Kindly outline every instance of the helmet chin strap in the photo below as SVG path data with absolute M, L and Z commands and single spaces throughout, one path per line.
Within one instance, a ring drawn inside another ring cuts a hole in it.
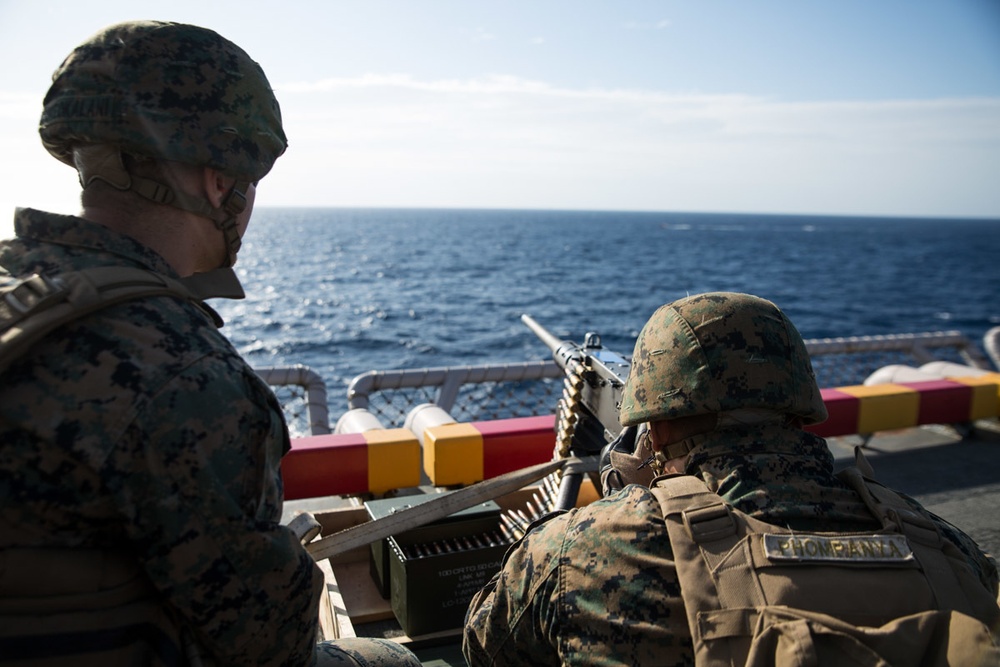
M 130 174 L 124 166 L 121 153 L 116 147 L 106 145 L 76 146 L 73 151 L 74 163 L 77 168 L 81 185 L 84 189 L 97 180 L 101 180 L 122 191 L 131 191 L 155 203 L 169 205 L 211 219 L 223 235 L 227 255 L 218 268 L 227 268 L 233 266 L 242 243 L 236 218 L 246 210 L 249 181 L 237 181 L 226 196 L 220 207 L 214 208 L 206 199 L 192 196 L 154 180 Z
M 237 224 L 237 217 L 245 211 L 247 203 L 247 198 L 246 194 L 250 184 L 245 181 L 237 181 L 224 199 L 220 208 L 215 210 L 222 212 L 222 219 L 213 216 L 216 227 L 222 231 L 226 248 L 227 256 L 220 268 L 232 267 L 236 261 L 237 255 L 242 243 Z

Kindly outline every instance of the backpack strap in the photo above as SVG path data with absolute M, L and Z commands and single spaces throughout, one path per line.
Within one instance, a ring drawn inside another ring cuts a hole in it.
M 189 286 L 182 281 L 153 271 L 129 267 L 97 267 L 48 276 L 34 274 L 0 288 L 0 373 L 33 344 L 59 326 L 94 312 L 125 301 L 154 296 L 172 296 L 192 303 L 210 317 L 217 328 L 223 325 L 222 319 L 214 310 L 203 302 L 203 279 Z M 227 291 L 231 292 L 232 284 L 226 284 Z

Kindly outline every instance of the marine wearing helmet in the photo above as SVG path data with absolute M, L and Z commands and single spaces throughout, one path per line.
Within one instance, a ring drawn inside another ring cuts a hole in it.
M 538 519 L 505 555 L 499 573 L 472 598 L 466 617 L 462 651 L 469 665 L 528 664 L 745 664 L 768 659 L 812 633 L 814 620 L 828 615 L 832 627 L 851 627 L 861 619 L 895 647 L 916 642 L 893 630 L 892 621 L 949 608 L 971 616 L 977 643 L 955 634 L 937 644 L 978 651 L 999 619 L 996 567 L 971 538 L 911 500 L 870 479 L 870 467 L 834 471 L 834 456 L 824 439 L 802 428 L 828 416 L 802 339 L 785 315 L 767 299 L 719 291 L 680 299 L 657 309 L 638 337 L 620 408 L 623 436 L 610 445 L 601 469 L 604 498 Z M 765 554 L 767 540 L 816 535 L 815 545 L 841 536 L 904 539 L 899 517 L 905 515 L 933 537 L 919 539 L 928 550 L 917 559 L 935 565 L 924 572 L 877 559 L 821 565 L 818 560 Z M 824 627 L 819 641 L 804 650 L 820 656 L 833 634 Z M 996 662 L 996 646 L 981 654 Z M 788 638 L 767 643 L 788 629 Z
M 287 426 L 275 395 L 218 330 L 221 321 L 192 297 L 220 287 L 213 276 L 234 278 L 231 267 L 252 212 L 256 181 L 265 176 L 287 145 L 278 105 L 261 68 L 240 48 L 209 29 L 177 23 L 142 21 L 111 25 L 75 49 L 56 71 L 44 104 L 39 130 L 45 149 L 80 172 L 82 210 L 76 217 L 22 207 L 15 212 L 15 238 L 0 241 L 0 283 L 60 285 L 69 274 L 82 289 L 70 289 L 70 317 L 52 329 L 34 326 L 32 339 L 0 373 L 0 562 L 0 661 L 5 664 L 148 665 L 208 664 L 277 665 L 420 664 L 400 643 L 380 638 L 353 638 L 317 643 L 318 609 L 326 589 L 322 572 L 289 527 L 282 525 L 281 458 L 290 446 Z M 129 295 L 126 301 L 96 298 L 97 282 L 127 283 L 137 276 L 173 286 L 185 280 L 189 289 Z

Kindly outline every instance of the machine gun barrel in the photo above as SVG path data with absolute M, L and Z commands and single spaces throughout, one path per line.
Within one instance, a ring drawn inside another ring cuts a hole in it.
M 565 371 L 572 371 L 573 361 L 578 363 L 583 360 L 583 356 L 578 346 L 569 341 L 561 340 L 527 314 L 521 314 L 521 320 L 550 350 L 556 363 Z
M 526 324 L 550 349 L 553 352 L 560 347 L 563 343 L 562 341 L 546 329 L 528 314 L 521 314 L 521 321 Z

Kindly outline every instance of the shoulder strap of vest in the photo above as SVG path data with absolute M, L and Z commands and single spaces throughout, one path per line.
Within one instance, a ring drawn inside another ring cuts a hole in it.
M 869 509 L 883 523 L 883 528 L 900 532 L 906 536 L 917 560 L 919 561 L 941 609 L 952 609 L 971 613 L 971 604 L 948 557 L 949 552 L 959 557 L 958 550 L 942 534 L 940 528 L 928 517 L 917 512 L 897 493 L 874 480 L 874 472 L 860 448 L 855 448 L 856 466 L 839 471 L 838 477 L 854 489 Z
M 217 328 L 222 326 L 222 320 L 214 310 L 202 301 L 203 295 L 196 294 L 201 285 L 196 283 L 190 287 L 183 282 L 153 271 L 128 267 L 97 267 L 48 276 L 35 274 L 0 288 L 0 373 L 34 343 L 59 326 L 94 312 L 125 301 L 154 296 L 172 296 L 191 302 L 208 315 Z
M 757 585 L 751 558 L 745 549 L 735 548 L 746 536 L 751 518 L 734 511 L 698 477 L 685 475 L 666 476 L 654 481 L 651 490 L 659 502 L 670 538 L 677 574 L 683 592 L 692 638 L 704 637 L 708 634 L 746 634 L 746 626 L 755 622 L 752 610 L 765 604 L 763 592 Z M 712 612 L 712 628 L 702 627 L 705 616 L 701 612 Z

